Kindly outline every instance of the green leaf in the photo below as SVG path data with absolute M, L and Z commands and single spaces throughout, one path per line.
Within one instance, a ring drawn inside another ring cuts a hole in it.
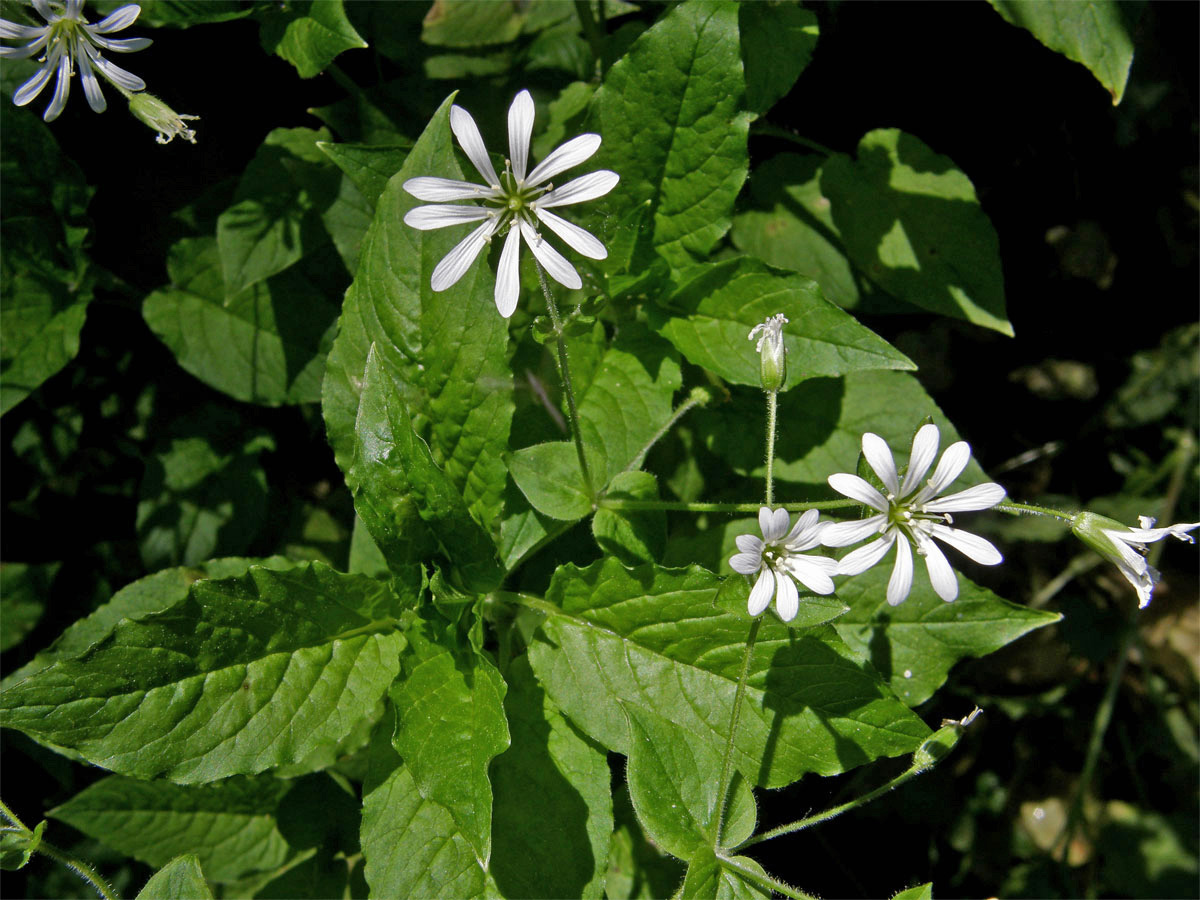
M 329 157 L 356 186 L 368 203 L 374 208 L 388 181 L 401 167 L 411 148 L 411 144 L 380 145 L 345 143 L 335 143 L 320 141 L 315 145 Z
M 140 489 L 136 523 L 142 560 L 150 571 L 171 565 L 195 565 L 215 555 L 236 555 L 246 550 L 266 520 L 268 485 L 259 458 L 261 453 L 275 449 L 274 439 L 267 432 L 256 428 L 245 431 L 242 421 L 216 406 L 190 414 L 180 436 L 168 438 L 157 446 L 149 459 Z
M 731 238 L 737 248 L 775 267 L 794 271 L 816 280 L 824 296 L 842 308 L 869 311 L 889 301 L 861 272 L 852 268 L 831 213 L 829 200 L 820 191 L 820 168 L 825 156 L 783 153 L 757 166 L 750 184 L 753 207 L 739 212 L 734 217 Z M 891 300 L 891 306 L 906 309 L 903 304 Z
M 0 869 L 10 871 L 21 869 L 26 866 L 41 844 L 42 836 L 47 823 L 44 819 L 34 828 L 32 832 L 12 831 L 7 830 L 0 834 Z
M 381 729 L 372 742 L 369 771 L 363 786 L 363 809 L 360 839 L 365 862 L 365 874 L 372 897 L 453 897 L 473 900 L 484 896 L 491 882 L 484 863 L 479 860 L 470 842 L 458 829 L 453 816 L 437 802 L 423 798 L 411 774 L 390 744 L 390 730 Z
M 741 46 L 741 56 L 745 70 L 746 94 L 746 108 L 755 113 L 763 114 L 787 93 L 810 61 L 817 42 L 819 31 L 816 14 L 791 3 L 750 3 L 739 6 L 738 22 Z
M 359 271 L 345 299 L 337 337 L 329 357 L 323 392 L 323 408 L 329 439 L 343 472 L 351 465 L 362 375 L 372 343 L 384 368 L 394 380 L 421 436 L 426 439 L 433 457 L 481 523 L 499 521 L 507 475 L 504 459 L 513 409 L 512 374 L 508 364 L 507 323 L 495 312 L 494 279 L 485 260 L 478 260 L 454 287 L 435 295 L 430 288 L 431 271 L 463 236 L 458 229 L 419 231 L 403 224 L 403 215 L 420 202 L 402 190 L 403 181 L 415 176 L 464 177 L 454 154 L 448 119 L 452 96 L 444 102 L 378 200 L 375 218 L 363 242 Z
M 526 656 L 521 656 L 504 672 L 509 688 L 504 703 L 512 739 L 511 746 L 491 764 L 491 777 L 494 794 L 492 875 L 504 897 L 568 897 L 599 898 L 603 893 L 613 825 L 611 774 L 604 750 L 579 732 L 561 715 L 534 677 Z
M 630 735 L 630 753 L 627 775 L 633 807 L 648 836 L 660 847 L 680 859 L 689 861 L 702 849 L 710 850 L 718 845 L 717 827 L 720 819 L 718 790 L 724 757 L 717 748 L 703 741 L 692 741 L 684 730 L 650 711 L 631 704 L 624 707 L 629 719 Z M 757 820 L 753 794 L 739 777 L 730 800 L 722 845 L 736 846 L 752 834 Z
M 825 483 L 829 473 L 854 472 L 861 449 L 862 434 L 868 431 L 881 435 L 901 458 L 909 451 L 915 431 L 927 415 L 939 426 L 943 448 L 960 437 L 914 376 L 901 372 L 872 371 L 851 373 L 843 379 L 811 379 L 779 397 L 775 479 L 809 485 L 836 497 Z M 732 403 L 691 413 L 690 423 L 709 448 L 740 474 L 756 477 L 763 473 L 762 452 L 763 413 L 761 395 L 737 393 Z M 988 480 L 973 459 L 962 477 L 964 485 Z
M 269 133 L 243 175 L 234 197 L 234 204 L 218 217 L 217 236 L 227 297 L 232 298 L 247 287 L 283 271 L 328 238 L 318 213 L 334 201 L 339 179 L 338 173 L 317 148 L 317 142 L 331 140 L 327 129 L 279 128 Z
M 570 521 L 582 518 L 592 511 L 593 500 L 583 482 L 576 447 L 572 441 L 561 441 L 539 444 L 516 451 L 511 455 L 509 467 L 513 480 L 536 511 L 555 519 Z M 585 444 L 585 453 L 591 467 L 605 460 L 597 448 Z
M 413 431 L 410 413 L 373 345 L 361 379 L 361 401 L 355 429 L 355 457 L 347 472 L 347 483 L 353 493 L 358 513 L 395 572 L 421 556 L 431 534 L 445 556 L 455 564 L 469 590 L 482 592 L 496 587 L 502 574 L 493 543 L 481 526 L 475 521 L 455 486 L 436 464 L 427 445 Z
M 1141 8 L 1136 5 L 1108 0 L 1077 0 L 1071 3 L 1060 3 L 1053 0 L 987 0 L 1008 23 L 1026 29 L 1045 46 L 1086 67 L 1111 94 L 1114 107 L 1121 102 L 1127 82 L 1134 53 L 1131 31 Z
M 550 0 L 531 0 L 523 4 L 480 3 L 469 0 L 435 0 L 422 22 L 421 40 L 428 45 L 452 47 L 471 47 L 507 43 L 516 39 L 522 32 L 529 33 L 543 29 L 566 18 L 574 18 L 574 12 L 568 5 Z
M 691 268 L 685 272 L 661 310 L 651 310 L 653 325 L 689 360 L 736 384 L 760 386 L 760 358 L 748 336 L 753 327 L 772 315 L 782 312 L 788 321 L 782 334 L 789 359 L 785 390 L 812 376 L 845 374 L 860 369 L 910 369 L 916 367 L 909 359 L 823 297 L 816 282 L 802 275 L 776 270 L 752 258 L 743 257 Z
M 230 299 L 226 295 L 217 244 L 213 238 L 185 239 L 173 245 L 166 260 L 171 284 L 150 294 L 143 303 L 143 316 L 151 329 L 170 348 L 183 368 L 207 384 L 239 400 L 270 405 L 316 401 L 320 396 L 326 355 L 332 343 L 337 293 L 331 284 L 341 267 L 332 258 L 332 248 L 249 288 Z
M 288 4 L 277 9 L 271 9 L 263 20 L 261 38 L 264 49 L 274 53 L 294 66 L 301 78 L 310 78 L 325 70 L 343 51 L 368 47 L 346 17 L 342 0 L 292 0 Z
M 890 556 L 865 573 L 842 581 L 837 593 L 852 609 L 833 624 L 843 640 L 889 681 L 895 694 L 912 708 L 930 698 L 945 681 L 953 665 L 962 658 L 986 656 L 1031 631 L 1059 621 L 1062 615 L 1008 603 L 959 573 L 960 596 L 953 603 L 945 603 L 934 593 L 922 571 L 915 575 L 911 594 L 903 604 L 893 607 L 886 603 L 886 587 L 894 557 Z
M 42 617 L 54 578 L 62 563 L 54 563 L 35 565 L 5 562 L 0 564 L 0 621 L 4 622 L 0 633 L 0 651 L 6 651 L 20 644 Z
M 612 558 L 583 569 L 563 565 L 554 575 L 543 609 L 549 613 L 530 652 L 532 666 L 552 699 L 582 730 L 611 750 L 629 754 L 628 726 L 621 705 L 644 707 L 679 726 L 694 739 L 722 750 L 750 621 L 743 602 L 735 608 L 715 599 L 722 580 L 701 568 L 665 569 L 649 565 L 628 570 Z M 757 786 L 779 787 L 810 773 L 835 774 L 879 757 L 911 753 L 930 731 L 892 694 L 870 666 L 859 662 L 830 626 L 808 627 L 837 616 L 840 605 L 829 597 L 802 601 L 796 628 L 766 617 L 755 648 L 735 755 L 735 766 Z
M 609 900 L 648 900 L 673 895 L 683 878 L 684 870 L 680 863 L 647 840 L 636 819 L 626 783 L 614 792 L 614 819 L 617 825 L 609 852 L 608 869 L 605 885 L 605 893 Z
M 772 895 L 739 874 L 737 867 L 753 870 L 765 875 L 760 864 L 746 857 L 735 857 L 728 859 L 717 857 L 711 848 L 706 847 L 697 852 L 689 863 L 688 870 L 679 895 L 680 900 L 764 900 Z
M 653 214 L 655 248 L 676 269 L 708 254 L 729 228 L 733 203 L 748 172 L 747 142 L 749 114 L 741 110 L 744 82 L 738 30 L 738 9 L 735 4 L 706 2 L 679 4 L 637 39 L 623 58 L 613 65 L 592 103 L 591 125 L 604 139 L 596 164 L 620 173 L 622 183 L 604 202 L 607 212 L 619 218 L 649 200 Z
M 397 713 L 397 727 L 392 741 L 423 798 L 437 804 L 451 814 L 460 832 L 470 843 L 478 859 L 485 864 L 491 857 L 492 791 L 487 769 L 492 759 L 509 747 L 509 734 L 503 706 L 506 685 L 496 668 L 469 648 L 456 652 L 452 641 L 435 641 L 415 628 L 409 630 L 409 647 L 402 657 L 403 676 L 389 692 Z
M 213 882 L 229 882 L 255 872 L 269 871 L 283 864 L 293 852 L 280 829 L 278 807 L 290 788 L 289 782 L 267 776 L 231 778 L 205 785 L 177 785 L 161 780 L 148 782 L 120 776 L 105 777 L 47 813 L 110 847 L 153 867 L 162 867 L 183 853 L 193 854 Z
M 146 778 L 164 775 L 180 783 L 203 782 L 296 762 L 346 736 L 373 707 L 398 672 L 403 638 L 396 618 L 404 612 L 386 585 L 373 579 L 339 574 L 318 562 L 283 573 L 254 567 L 244 577 L 195 583 L 185 602 L 143 619 L 121 621 L 110 635 L 79 657 L 61 660 L 0 692 L 0 725 L 15 728 L 38 740 L 74 750 L 89 761 L 119 773 Z
M 92 277 L 83 247 L 87 239 L 89 223 L 85 211 L 92 193 L 78 167 L 61 153 L 49 129 L 34 115 L 8 115 L 0 132 L 0 188 L 4 197 L 4 215 L 0 225 L 0 241 L 4 247 L 0 263 L 0 412 L 5 413 L 76 356 L 87 307 L 92 298 Z
M 897 129 L 882 129 L 870 132 L 859 142 L 857 159 L 837 153 L 823 164 L 820 179 L 821 192 L 831 203 L 832 216 L 852 263 L 893 296 L 933 312 L 963 319 L 1011 336 L 1013 332 L 1006 315 L 1002 269 L 996 232 L 980 206 L 970 179 L 949 158 L 937 154 L 916 138 Z
M 902 891 L 893 896 L 892 900 L 933 900 L 932 883 L 925 883 Z
M 309 850 L 299 859 L 286 867 L 274 877 L 264 883 L 260 880 L 253 896 L 255 900 L 325 900 L 344 897 L 367 897 L 367 889 L 365 884 L 349 886 L 351 874 L 348 862 L 343 856 L 335 856 L 326 849 Z M 361 883 L 361 872 L 356 870 L 358 878 Z
M 601 507 L 596 512 L 592 522 L 593 535 L 601 549 L 629 565 L 661 560 L 666 548 L 667 526 L 665 511 L 630 511 Z M 606 495 L 609 499 L 658 500 L 659 495 L 656 477 L 647 472 L 636 471 L 619 474 L 612 480 Z

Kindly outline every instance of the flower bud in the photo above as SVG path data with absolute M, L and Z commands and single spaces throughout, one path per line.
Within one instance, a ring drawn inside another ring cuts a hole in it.
M 141 121 L 158 132 L 156 139 L 159 144 L 168 144 L 176 136 L 195 145 L 195 131 L 185 125 L 184 120 L 199 120 L 198 116 L 177 114 L 159 98 L 143 91 L 132 95 L 129 101 L 130 112 Z
M 782 332 L 783 326 L 789 322 L 782 313 L 770 317 L 754 327 L 748 335 L 748 339 L 753 340 L 758 336 L 756 350 L 760 353 L 761 361 L 760 376 L 763 389 L 769 392 L 780 391 L 786 380 L 786 352 Z

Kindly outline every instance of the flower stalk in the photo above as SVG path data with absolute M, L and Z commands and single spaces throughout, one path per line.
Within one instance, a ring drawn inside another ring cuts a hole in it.
M 733 773 L 733 756 L 744 696 L 754 648 L 763 618 L 757 617 L 752 620 L 747 639 L 742 666 L 735 693 L 731 715 L 729 730 L 718 788 L 717 799 L 718 820 L 715 833 L 716 849 L 720 848 L 722 840 Z

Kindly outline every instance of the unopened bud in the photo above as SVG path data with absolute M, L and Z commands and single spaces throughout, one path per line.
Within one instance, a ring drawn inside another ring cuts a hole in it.
M 781 390 L 786 380 L 786 350 L 783 339 L 782 328 L 788 321 L 782 313 L 770 317 L 753 328 L 747 337 L 752 340 L 758 337 L 756 349 L 760 354 L 761 363 L 760 374 L 762 387 L 765 391 L 772 392 Z
M 185 125 L 185 120 L 199 120 L 198 116 L 178 114 L 157 97 L 143 91 L 132 95 L 129 101 L 130 112 L 141 121 L 158 132 L 156 139 L 159 144 L 167 144 L 177 136 L 195 145 L 195 131 Z

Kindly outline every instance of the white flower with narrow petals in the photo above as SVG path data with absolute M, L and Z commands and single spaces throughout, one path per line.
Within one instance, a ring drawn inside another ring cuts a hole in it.
M 772 510 L 764 505 L 759 512 L 759 522 L 762 538 L 749 534 L 739 535 L 735 541 L 740 552 L 731 556 L 730 565 L 734 571 L 747 576 L 759 575 L 749 595 L 748 610 L 753 617 L 762 614 L 775 596 L 778 615 L 786 622 L 796 618 L 799 607 L 798 581 L 815 594 L 830 594 L 835 590 L 831 577 L 837 567 L 837 561 L 818 555 L 804 555 L 802 551 L 819 546 L 826 523 L 819 522 L 818 510 L 809 510 L 799 517 L 789 532 L 790 517 L 785 509 Z
M 932 477 L 922 483 L 937 454 L 940 435 L 936 426 L 928 423 L 919 430 L 913 442 L 908 468 L 901 484 L 890 448 L 882 438 L 869 432 L 862 437 L 863 456 L 888 491 L 886 496 L 858 475 L 842 473 L 829 476 L 828 482 L 837 492 L 877 510 L 877 514 L 861 520 L 827 524 L 822 534 L 822 542 L 829 547 L 849 546 L 877 534 L 881 536 L 843 557 L 836 572 L 840 575 L 855 575 L 867 570 L 896 546 L 896 558 L 887 591 L 888 604 L 901 604 L 910 593 L 913 576 L 913 550 L 923 557 L 934 591 L 946 602 L 955 600 L 958 593 L 957 577 L 934 538 L 953 547 L 981 565 L 996 565 L 1003 561 L 1002 555 L 990 542 L 978 536 L 952 527 L 951 513 L 989 509 L 1004 500 L 1006 490 L 996 483 L 981 484 L 941 498 L 942 492 L 959 476 L 970 460 L 970 446 L 965 442 L 956 442 L 945 450 Z
M 101 50 L 122 53 L 134 52 L 149 47 L 152 41 L 146 38 L 115 39 L 106 36 L 130 26 L 140 14 L 140 7 L 134 3 L 122 6 L 95 24 L 88 24 L 83 15 L 83 0 L 66 0 L 65 4 L 48 0 L 33 0 L 34 7 L 47 24 L 43 26 L 27 26 L 0 19 L 0 38 L 29 41 L 21 47 L 0 47 L 0 58 L 21 59 L 40 53 L 41 68 L 13 94 L 14 105 L 24 106 L 37 97 L 56 72 L 57 78 L 53 95 L 43 117 L 48 123 L 58 117 L 66 106 L 72 76 L 77 66 L 87 101 L 94 112 L 103 112 L 107 105 L 96 76 L 97 72 L 114 85 L 127 97 L 133 92 L 144 90 L 146 86 L 142 79 L 115 65 L 103 57 Z
M 1145 560 L 1146 544 L 1158 541 L 1170 535 L 1189 543 L 1195 543 L 1189 532 L 1200 527 L 1200 523 L 1178 524 L 1155 529 L 1155 519 L 1139 515 L 1139 528 L 1131 528 L 1115 520 L 1089 512 L 1082 512 L 1072 517 L 1071 530 L 1090 547 L 1116 565 L 1121 573 L 1137 591 L 1140 608 L 1145 608 L 1150 602 L 1154 587 L 1160 579 L 1160 573 Z
M 592 172 L 554 188 L 549 179 L 589 159 L 602 143 L 599 134 L 583 134 L 563 144 L 527 173 L 535 107 L 528 90 L 517 93 L 508 113 L 509 158 L 503 174 L 497 175 L 475 122 L 467 111 L 453 104 L 450 113 L 451 129 L 486 185 L 437 177 L 418 177 L 407 180 L 402 187 L 416 199 L 441 203 L 468 200 L 478 201 L 483 205 L 444 205 L 415 207 L 406 214 L 403 222 L 422 231 L 478 221 L 477 227 L 442 259 L 431 274 L 432 291 L 445 291 L 459 280 L 495 235 L 507 234 L 499 261 L 494 296 L 499 313 L 506 318 L 513 314 L 519 295 L 519 251 L 522 238 L 530 247 L 536 260 L 555 280 L 572 290 L 583 286 L 577 270 L 543 238 L 537 227 L 544 225 L 578 253 L 591 259 L 605 259 L 608 253 L 602 243 L 588 231 L 556 215 L 551 209 L 595 199 L 609 193 L 620 180 L 616 173 L 606 170 Z

